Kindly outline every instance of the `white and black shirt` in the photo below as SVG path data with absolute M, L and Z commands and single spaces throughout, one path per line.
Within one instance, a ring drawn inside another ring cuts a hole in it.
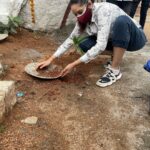
M 81 62 L 88 63 L 89 61 L 94 59 L 105 50 L 106 47 L 108 42 L 108 39 L 111 38 L 111 31 L 114 23 L 117 17 L 124 15 L 128 15 L 126 13 L 117 6 L 109 3 L 103 2 L 101 3 L 94 3 L 94 5 L 92 11 L 92 18 L 91 23 L 87 26 L 86 31 L 89 35 L 97 35 L 97 44 L 94 46 L 86 53 L 80 58 Z M 73 44 L 73 38 L 75 37 L 79 37 L 80 33 L 80 29 L 78 23 L 76 23 L 76 25 L 73 31 L 66 41 L 60 46 L 54 54 L 55 57 L 59 57 L 69 49 Z M 138 27 L 140 27 L 140 26 L 136 21 L 132 19 Z

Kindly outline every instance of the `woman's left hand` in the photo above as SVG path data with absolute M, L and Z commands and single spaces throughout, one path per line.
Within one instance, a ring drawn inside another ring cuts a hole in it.
M 65 76 L 72 71 L 75 66 L 74 63 L 70 63 L 72 64 L 67 65 L 63 71 L 61 73 L 61 77 L 64 77 Z

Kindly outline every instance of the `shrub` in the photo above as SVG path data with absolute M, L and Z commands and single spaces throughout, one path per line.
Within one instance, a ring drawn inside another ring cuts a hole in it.
M 0 22 L 0 34 L 10 34 L 8 33 L 12 34 L 16 34 L 17 32 L 17 28 L 21 27 L 19 26 L 23 24 L 23 22 L 21 18 L 19 16 L 15 17 L 9 16 L 8 19 L 8 24 L 3 24 L 5 23 Z

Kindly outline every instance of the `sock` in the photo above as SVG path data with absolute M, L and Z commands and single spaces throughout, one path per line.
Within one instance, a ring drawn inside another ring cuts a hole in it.
M 111 67 L 110 68 L 116 76 L 117 75 L 120 73 L 120 67 L 119 69 L 115 69 Z

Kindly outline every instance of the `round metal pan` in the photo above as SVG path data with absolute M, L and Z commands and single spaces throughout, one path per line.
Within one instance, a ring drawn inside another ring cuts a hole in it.
M 7 38 L 8 36 L 8 34 L 0 34 L 0 41 L 1 41 Z
M 40 79 L 51 80 L 60 78 L 60 75 L 59 75 L 55 77 L 45 77 L 40 75 L 37 71 L 37 64 L 39 63 L 31 63 L 27 65 L 26 64 L 24 71 L 25 69 L 25 72 L 29 75 Z M 48 68 L 49 72 L 50 71 L 54 70 L 57 66 L 58 65 L 50 65 Z

